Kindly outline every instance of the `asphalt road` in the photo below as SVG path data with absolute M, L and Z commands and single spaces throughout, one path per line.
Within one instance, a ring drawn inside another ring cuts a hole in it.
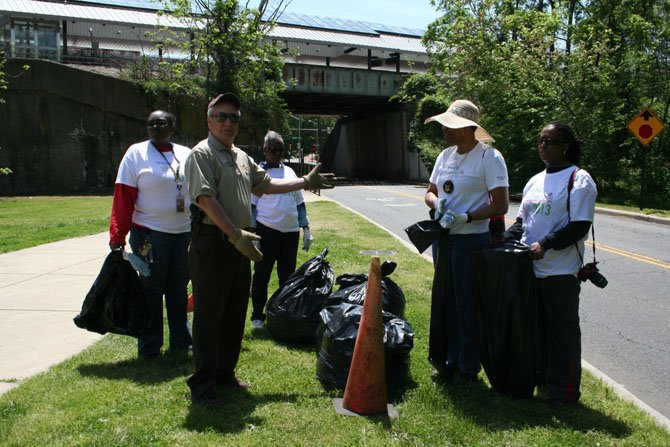
M 597 214 L 595 219 L 596 255 L 602 273 L 607 277 L 609 284 L 605 289 L 600 289 L 588 282 L 582 285 L 580 309 L 584 359 L 666 418 L 670 418 L 670 277 L 670 225 L 638 221 L 625 217 Z M 356 211 L 408 241 L 403 229 L 415 222 L 428 219 L 428 209 L 423 201 L 425 186 L 403 185 L 374 185 L 368 186 L 345 186 L 322 191 L 322 195 L 332 199 Z M 515 218 L 519 206 L 512 204 L 506 217 L 509 225 Z M 592 259 L 592 251 L 587 242 L 587 263 Z

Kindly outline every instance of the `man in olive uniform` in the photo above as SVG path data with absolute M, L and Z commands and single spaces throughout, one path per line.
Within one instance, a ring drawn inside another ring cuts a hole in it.
M 207 112 L 209 136 L 194 147 L 184 166 L 192 201 L 206 214 L 201 224 L 193 233 L 188 258 L 194 298 L 193 333 L 193 351 L 195 371 L 187 380 L 193 402 L 219 406 L 223 401 L 214 393 L 219 386 L 245 388 L 250 386 L 236 377 L 235 370 L 241 348 L 251 277 L 250 260 L 257 261 L 262 259 L 262 255 L 252 242 L 261 238 L 247 230 L 252 223 L 250 195 L 276 194 L 306 189 L 327 189 L 333 186 L 327 183 L 332 174 L 319 174 L 320 164 L 302 178 L 290 179 L 273 179 L 245 152 L 234 146 L 240 119 L 240 101 L 234 93 L 222 93 L 210 101 Z

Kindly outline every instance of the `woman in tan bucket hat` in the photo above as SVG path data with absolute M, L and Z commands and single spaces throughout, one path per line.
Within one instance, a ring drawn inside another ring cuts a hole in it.
M 455 100 L 445 112 L 428 118 L 424 123 L 435 122 L 441 124 L 447 147 L 437 157 L 425 196 L 425 202 L 435 213 L 435 219 L 450 232 L 440 237 L 432 295 L 429 357 L 435 369 L 435 378 L 445 380 L 455 376 L 470 381 L 476 381 L 480 366 L 477 344 L 477 323 L 474 293 L 474 280 L 471 265 L 471 253 L 487 247 L 489 243 L 489 217 L 507 213 L 509 203 L 507 167 L 501 153 L 485 143 L 494 141 L 490 134 L 479 125 L 479 109 L 469 100 Z

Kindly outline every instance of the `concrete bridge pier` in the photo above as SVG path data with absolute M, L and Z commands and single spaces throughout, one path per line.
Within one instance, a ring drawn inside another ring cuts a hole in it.
M 324 164 L 324 171 L 334 172 L 338 177 L 372 180 L 399 181 L 426 181 L 429 175 L 417 152 L 409 152 L 407 139 L 408 131 L 408 122 L 405 107 L 401 105 L 384 105 L 365 114 L 340 119 L 331 133 L 321 153 L 321 160 Z

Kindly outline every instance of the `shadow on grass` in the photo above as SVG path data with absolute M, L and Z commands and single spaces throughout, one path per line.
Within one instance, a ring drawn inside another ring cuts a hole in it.
M 222 434 L 239 432 L 250 429 L 254 426 L 259 426 L 265 422 L 264 418 L 256 416 L 251 416 L 257 406 L 273 403 L 295 403 L 297 396 L 285 394 L 252 394 L 245 390 L 231 389 L 223 389 L 218 394 L 226 403 L 222 405 L 213 406 L 191 403 L 188 413 L 185 418 L 184 427 L 190 430 L 202 432 L 215 431 Z
M 476 383 L 471 383 L 455 380 L 442 384 L 445 394 L 458 410 L 478 424 L 486 427 L 491 430 L 500 430 L 519 429 L 529 426 L 539 426 L 554 427 L 566 425 L 577 431 L 593 431 L 602 432 L 617 438 L 622 438 L 630 435 L 632 431 L 628 425 L 597 410 L 585 406 L 579 403 L 565 406 L 553 407 L 547 404 L 538 398 L 521 399 L 504 396 L 484 384 L 481 380 Z
M 171 381 L 177 377 L 185 377 L 193 372 L 193 364 L 192 359 L 189 353 L 181 351 L 167 351 L 166 353 L 150 360 L 142 359 L 129 359 L 115 362 L 111 362 L 91 364 L 84 364 L 77 367 L 80 374 L 84 376 L 91 376 L 114 380 L 131 380 L 139 384 L 153 384 Z

